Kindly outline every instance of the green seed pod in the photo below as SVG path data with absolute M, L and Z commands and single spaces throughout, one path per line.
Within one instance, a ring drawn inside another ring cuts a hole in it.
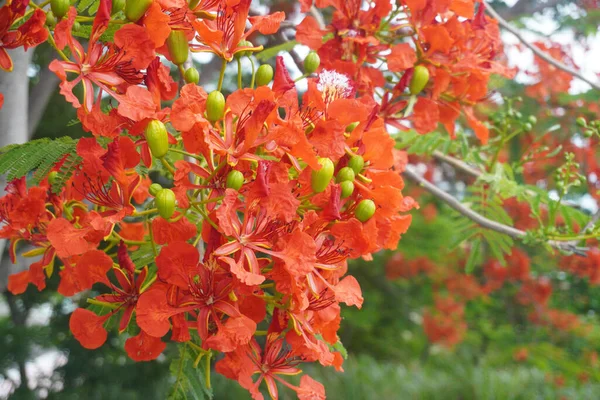
M 428 82 L 430 77 L 429 70 L 425 66 L 419 65 L 414 68 L 413 75 L 410 82 L 409 86 L 409 90 L 412 95 L 415 95 L 419 93 L 424 89 Z
M 270 83 L 273 78 L 274 74 L 273 68 L 270 65 L 266 64 L 262 64 L 258 69 L 256 73 L 256 85 L 259 86 L 264 86 Z
M 251 51 L 249 50 L 245 51 L 242 51 L 235 54 L 235 57 L 239 59 L 239 58 L 243 57 L 247 57 L 251 55 Z M 239 42 L 238 47 L 254 47 L 252 43 L 246 40 L 243 40 Z
M 167 130 L 164 124 L 159 120 L 152 120 L 147 126 L 145 130 L 145 135 L 147 143 L 151 153 L 154 157 L 159 159 L 163 157 L 167 154 L 169 147 Z
M 155 204 L 158 210 L 160 216 L 165 219 L 169 219 L 174 214 L 175 210 L 176 198 L 174 192 L 170 189 L 161 189 L 156 195 L 155 200 Z
M 61 19 L 66 15 L 71 5 L 70 0 L 51 0 L 50 3 L 51 9 L 56 18 L 60 20 Z
M 233 170 L 228 173 L 226 180 L 226 187 L 238 191 L 242 186 L 244 182 L 244 177 L 243 173 L 237 170 Z
M 336 183 L 340 183 L 345 181 L 349 181 L 353 182 L 355 179 L 355 173 L 353 169 L 349 167 L 344 167 L 338 171 L 338 173 L 336 177 Z
M 346 133 L 350 133 L 354 131 L 354 129 L 360 124 L 357 122 L 353 122 L 346 127 L 345 131 Z
M 218 121 L 223 118 L 225 110 L 225 99 L 223 95 L 220 91 L 215 90 L 208 95 L 206 103 L 206 109 L 207 119 L 212 122 Z
M 324 191 L 327 187 L 332 179 L 335 167 L 333 162 L 328 158 L 319 158 L 318 162 L 321 166 L 321 169 L 317 170 L 313 170 L 311 176 L 311 187 L 315 193 L 320 193 Z
M 126 0 L 125 9 L 125 14 L 127 19 L 132 22 L 137 22 L 146 12 L 154 0 Z
M 320 59 L 319 55 L 315 52 L 311 51 L 307 56 L 304 61 L 304 69 L 306 74 L 311 74 L 315 72 L 316 72 L 320 65 Z
M 156 183 L 152 183 L 149 188 L 149 194 L 155 197 L 163 188 L 160 184 Z
M 59 175 L 57 171 L 51 171 L 48 175 L 48 182 L 50 185 L 54 185 L 56 182 L 58 178 L 58 174 Z
M 585 118 L 581 117 L 578 117 L 576 120 L 576 124 L 581 127 L 585 127 L 587 126 L 587 122 L 586 122 Z
M 359 202 L 355 210 L 355 217 L 360 221 L 364 223 L 370 219 L 374 214 L 376 209 L 376 205 L 371 199 L 366 199 Z
M 179 30 L 172 30 L 168 37 L 166 42 L 172 62 L 177 65 L 181 65 L 186 62 L 188 57 L 189 51 L 189 46 L 185 31 Z
M 184 78 L 185 82 L 189 84 L 189 83 L 198 84 L 199 80 L 199 72 L 193 67 L 189 67 L 184 73 Z
M 343 199 L 347 198 L 353 194 L 354 190 L 354 183 L 350 181 L 344 181 L 340 183 L 341 191 L 341 198 Z
M 125 0 L 112 0 L 112 5 L 111 14 L 113 15 L 123 10 L 125 6 Z
M 357 174 L 361 173 L 364 167 L 364 161 L 363 157 L 359 155 L 354 155 L 356 156 L 352 156 L 348 162 L 348 167 L 349 167 Z

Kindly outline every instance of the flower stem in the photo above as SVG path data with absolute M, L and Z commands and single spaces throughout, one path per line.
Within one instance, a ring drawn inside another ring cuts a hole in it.
M 218 86 L 217 90 L 220 91 L 222 90 L 223 81 L 224 79 L 225 71 L 227 64 L 227 60 L 223 58 L 222 63 L 218 84 Z
M 252 75 L 250 87 L 252 89 L 254 89 L 255 80 L 256 72 L 254 60 L 253 61 L 252 57 L 248 57 L 251 63 L 252 69 Z
M 238 89 L 242 89 L 242 70 L 241 61 L 241 57 L 238 57 L 237 60 L 238 73 L 237 77 Z

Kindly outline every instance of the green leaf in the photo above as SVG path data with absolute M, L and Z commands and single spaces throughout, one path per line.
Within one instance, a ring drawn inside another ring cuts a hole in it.
M 0 174 L 6 174 L 9 181 L 27 176 L 31 172 L 36 171 L 32 184 L 39 184 L 47 175 L 51 168 L 65 156 L 75 152 L 77 141 L 69 137 L 62 137 L 54 140 L 46 139 L 40 139 L 17 145 L 10 145 L 0 149 Z
M 96 3 L 95 8 L 97 11 L 99 4 L 100 0 L 80 0 L 77 9 L 79 15 L 92 6 L 92 4 Z M 90 10 L 91 13 L 94 10 Z
M 180 346 L 179 356 L 172 361 L 169 369 L 175 380 L 173 387 L 168 399 L 173 400 L 188 400 L 186 399 L 200 400 L 213 399 L 212 389 L 207 386 L 205 378 L 205 362 L 200 362 L 197 368 L 193 365 L 196 357 L 190 346 L 186 345 Z
M 60 169 L 57 177 L 55 181 L 52 185 L 52 192 L 56 194 L 60 193 L 66 182 L 70 179 L 74 172 L 82 162 L 82 158 L 74 152 L 69 154 Z
M 471 250 L 465 266 L 465 274 L 471 274 L 474 270 L 475 265 L 479 260 L 481 252 L 481 240 L 478 238 L 472 242 L 471 246 Z
M 279 45 L 268 48 L 256 54 L 256 57 L 258 60 L 263 62 L 278 55 L 279 52 L 284 51 L 288 51 L 292 50 L 297 43 L 294 39 L 290 41 L 286 42 Z

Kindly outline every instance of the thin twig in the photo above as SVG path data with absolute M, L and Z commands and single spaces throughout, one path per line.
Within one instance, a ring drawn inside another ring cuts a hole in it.
M 555 67 L 587 83 L 595 89 L 600 90 L 600 84 L 592 81 L 573 68 L 555 59 L 533 44 L 528 42 L 523 36 L 519 30 L 514 27 L 499 15 L 490 5 L 487 1 L 485 3 L 487 12 L 505 29 L 510 32 L 535 54 L 542 59 Z
M 416 173 L 412 166 L 408 166 L 403 174 L 408 179 L 414 182 L 445 203 L 450 207 L 464 216 L 470 219 L 474 222 L 483 227 L 509 236 L 513 238 L 522 240 L 527 236 L 526 232 L 515 228 L 489 219 L 476 212 L 463 204 L 456 198 L 431 183 Z M 586 255 L 586 248 L 578 247 L 569 242 L 561 242 L 550 239 L 547 243 L 552 247 L 561 250 L 575 253 L 579 255 Z
M 432 156 L 440 161 L 447 163 L 453 167 L 462 171 L 473 177 L 477 178 L 482 175 L 482 172 L 470 166 L 463 161 L 447 155 L 437 150 L 433 152 Z

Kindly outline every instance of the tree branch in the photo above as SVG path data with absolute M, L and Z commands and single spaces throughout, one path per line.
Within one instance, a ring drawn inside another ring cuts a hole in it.
M 437 198 L 445 203 L 450 207 L 464 216 L 470 219 L 474 222 L 483 227 L 509 236 L 515 239 L 523 240 L 527 235 L 526 232 L 515 228 L 511 226 L 505 225 L 489 219 L 479 214 L 463 204 L 457 199 L 451 195 L 437 187 L 422 177 L 414 171 L 413 166 L 408 165 L 403 174 L 407 179 L 416 183 Z M 564 251 L 572 252 L 579 255 L 586 255 L 586 248 L 577 247 L 569 242 L 561 242 L 550 239 L 547 243 L 552 247 Z
M 528 42 L 522 35 L 520 31 L 514 27 L 504 19 L 490 6 L 488 2 L 485 2 L 486 10 L 492 17 L 498 21 L 499 25 L 511 33 L 527 47 L 533 51 L 533 53 L 548 63 L 561 70 L 587 83 L 595 89 L 600 91 L 600 84 L 597 83 L 587 78 L 573 68 L 555 59 L 543 51 L 533 44 Z

